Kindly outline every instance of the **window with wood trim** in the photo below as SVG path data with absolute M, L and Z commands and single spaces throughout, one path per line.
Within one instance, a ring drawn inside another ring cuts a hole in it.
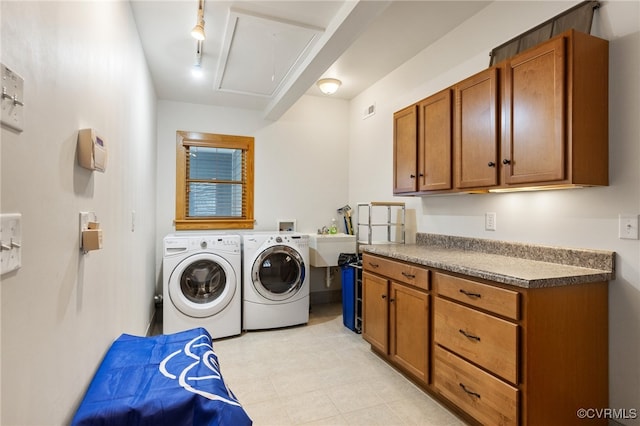
M 252 137 L 178 131 L 176 149 L 176 209 L 175 226 L 176 230 L 221 229 L 252 229 L 254 222 L 253 207 L 254 165 L 254 138 Z

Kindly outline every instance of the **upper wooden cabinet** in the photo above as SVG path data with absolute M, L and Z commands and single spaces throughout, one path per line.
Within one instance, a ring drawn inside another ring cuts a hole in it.
M 452 123 L 451 119 L 452 105 L 452 95 L 450 89 L 446 89 L 394 114 L 394 193 L 399 194 L 426 191 L 452 189 L 451 159 L 452 153 Z
M 394 181 L 393 190 L 394 194 L 416 192 L 417 158 L 417 151 L 416 147 L 417 135 L 417 108 L 415 104 L 400 111 L 394 113 Z
M 496 68 L 490 68 L 457 84 L 455 88 L 455 135 L 454 139 L 455 153 L 455 180 L 456 188 L 469 188 L 493 186 L 498 184 L 498 149 L 499 145 L 498 116 L 499 112 L 498 97 L 498 77 Z
M 608 41 L 572 30 L 530 49 L 502 64 L 504 75 L 502 158 L 505 185 L 532 184 L 543 184 L 608 185 Z
M 445 190 L 452 188 L 452 174 L 451 170 L 452 158 L 452 121 L 451 117 L 452 107 L 452 96 L 449 88 L 427 98 L 418 103 L 418 180 L 417 191 Z
M 394 114 L 394 194 L 428 194 L 432 192 L 456 192 L 515 189 L 519 188 L 608 185 L 608 41 L 571 30 L 462 81 L 449 88 Z M 454 99 L 453 109 L 451 103 L 452 92 Z

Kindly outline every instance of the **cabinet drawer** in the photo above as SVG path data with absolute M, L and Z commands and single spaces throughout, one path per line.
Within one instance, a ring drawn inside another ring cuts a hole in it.
M 433 278 L 434 284 L 434 288 L 438 294 L 512 319 L 518 320 L 520 315 L 519 309 L 520 305 L 519 300 L 520 295 L 518 292 L 480 283 L 466 279 L 439 273 L 435 273 Z
M 364 253 L 363 256 L 363 268 L 368 271 L 383 275 L 395 281 L 408 284 L 425 290 L 429 290 L 429 270 L 421 267 L 385 258 L 374 256 Z
M 433 380 L 435 389 L 438 392 L 481 423 L 487 425 L 516 425 L 518 421 L 518 408 L 519 390 L 483 371 L 443 349 L 436 346 L 434 350 Z
M 444 299 L 436 297 L 434 301 L 434 338 L 435 342 L 455 353 L 460 355 L 487 369 L 512 383 L 516 384 L 518 379 L 517 369 L 518 347 L 518 326 L 505 320 L 500 319 Z

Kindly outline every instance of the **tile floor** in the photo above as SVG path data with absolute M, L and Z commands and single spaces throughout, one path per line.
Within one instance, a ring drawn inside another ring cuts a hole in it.
M 386 425 L 461 425 L 465 424 L 371 352 L 369 345 L 357 334 L 343 326 L 340 304 L 313 305 L 309 323 L 305 326 L 266 331 L 249 331 L 240 336 L 214 341 L 214 349 L 218 354 L 222 373 L 226 382 L 239 399 L 256 426 L 315 425 Z

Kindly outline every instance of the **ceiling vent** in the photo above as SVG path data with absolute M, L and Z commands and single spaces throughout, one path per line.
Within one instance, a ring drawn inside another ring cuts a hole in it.
M 300 65 L 323 30 L 309 25 L 251 13 L 244 11 L 231 9 L 229 14 L 214 86 L 214 90 L 265 97 L 272 97 Z

